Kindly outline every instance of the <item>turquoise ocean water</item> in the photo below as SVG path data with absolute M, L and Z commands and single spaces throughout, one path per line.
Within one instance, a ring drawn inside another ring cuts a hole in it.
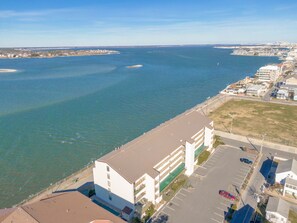
M 0 208 L 8 207 L 24 199 L 77 170 L 103 155 L 189 108 L 203 101 L 210 96 L 214 96 L 227 85 L 248 75 L 253 75 L 259 67 L 268 63 L 278 62 L 278 58 L 268 57 L 250 57 L 230 56 L 230 50 L 215 49 L 209 46 L 186 47 L 119 48 L 120 54 L 116 55 L 53 58 L 49 59 L 30 59 L 0 60 L 0 69 L 10 68 L 19 70 L 15 73 L 0 73 Z M 133 69 L 127 69 L 126 65 L 143 64 L 143 68 Z

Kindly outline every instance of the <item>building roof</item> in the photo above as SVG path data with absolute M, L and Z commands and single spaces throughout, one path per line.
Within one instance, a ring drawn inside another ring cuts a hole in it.
M 259 85 L 251 84 L 253 85 L 249 85 L 247 88 L 247 91 L 255 91 L 262 90 L 263 89 L 263 85 Z
M 278 166 L 277 167 L 276 174 L 286 172 L 291 171 L 297 175 L 297 161 L 294 159 L 290 159 L 288 160 L 279 162 Z
M 293 77 L 291 77 L 286 80 L 286 84 L 289 85 L 297 85 L 297 79 L 294 75 Z
M 212 129 L 210 125 L 212 121 L 198 111 L 192 109 L 164 123 L 152 130 L 146 133 L 132 141 L 100 158 L 98 161 L 106 163 L 110 166 L 128 181 L 133 183 L 146 173 L 154 178 L 160 173 L 153 168 L 153 167 L 175 150 L 181 146 L 187 141 L 193 143 L 191 137 L 206 126 Z
M 277 65 L 266 65 L 268 66 L 264 66 L 259 69 L 262 70 L 271 70 L 275 71 L 279 70 L 279 66 Z
M 288 218 L 290 206 L 287 202 L 279 198 L 275 197 L 270 197 L 266 208 L 266 212 L 275 212 L 281 215 L 286 218 Z
M 124 223 L 125 221 L 92 202 L 89 198 L 80 193 L 78 191 L 65 193 L 53 194 L 48 197 L 36 202 L 26 205 L 21 206 L 17 208 L 7 216 L 0 222 L 7 223 L 61 223 L 67 222 L 76 223 L 104 222 L 117 223 Z

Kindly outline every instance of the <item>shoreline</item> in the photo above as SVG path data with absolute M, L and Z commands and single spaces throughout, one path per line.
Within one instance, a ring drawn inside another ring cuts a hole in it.
M 23 200 L 16 204 L 11 207 L 17 207 L 21 205 L 28 204 L 40 200 L 53 193 L 57 193 L 62 192 L 66 190 L 79 190 L 79 188 L 92 179 L 93 183 L 93 172 L 92 170 L 94 166 L 94 161 L 81 168 L 81 169 L 62 179 L 38 192 L 34 194 L 29 195 L 27 199 Z M 183 115 L 187 115 L 187 113 L 193 110 L 201 111 L 201 114 L 206 115 L 210 112 L 223 104 L 232 98 L 228 95 L 223 95 L 219 93 L 208 99 L 186 110 L 180 114 L 178 114 L 174 117 L 165 121 L 166 122 L 173 119 L 177 118 Z M 158 125 L 153 127 L 152 129 L 148 130 L 148 132 L 160 125 L 161 125 L 165 122 L 163 122 Z M 96 160 L 100 158 L 99 156 Z

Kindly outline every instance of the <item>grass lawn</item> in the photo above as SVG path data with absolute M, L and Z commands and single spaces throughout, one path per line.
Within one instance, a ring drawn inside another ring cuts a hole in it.
M 209 117 L 214 121 L 215 129 L 230 132 L 232 127 L 232 133 L 262 139 L 262 135 L 265 134 L 265 140 L 293 146 L 297 146 L 297 130 L 296 132 L 297 124 L 297 106 L 282 105 L 278 104 L 243 100 L 232 100 L 227 102 L 210 114 Z
M 297 223 L 297 213 L 291 210 L 289 212 L 289 219 L 291 222 L 292 223 Z
M 169 201 L 177 192 L 180 189 L 184 186 L 185 186 L 188 180 L 188 177 L 183 174 L 181 174 L 175 179 L 174 180 L 166 189 L 162 192 L 163 198 L 165 201 Z
M 199 155 L 197 163 L 199 165 L 203 163 L 203 162 L 207 160 L 210 154 L 210 152 L 205 150 Z

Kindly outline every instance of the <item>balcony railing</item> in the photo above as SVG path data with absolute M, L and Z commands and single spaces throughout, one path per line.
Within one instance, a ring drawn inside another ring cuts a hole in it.
M 141 184 L 138 188 L 134 190 L 134 194 L 137 195 L 141 190 L 145 188 L 145 184 Z

